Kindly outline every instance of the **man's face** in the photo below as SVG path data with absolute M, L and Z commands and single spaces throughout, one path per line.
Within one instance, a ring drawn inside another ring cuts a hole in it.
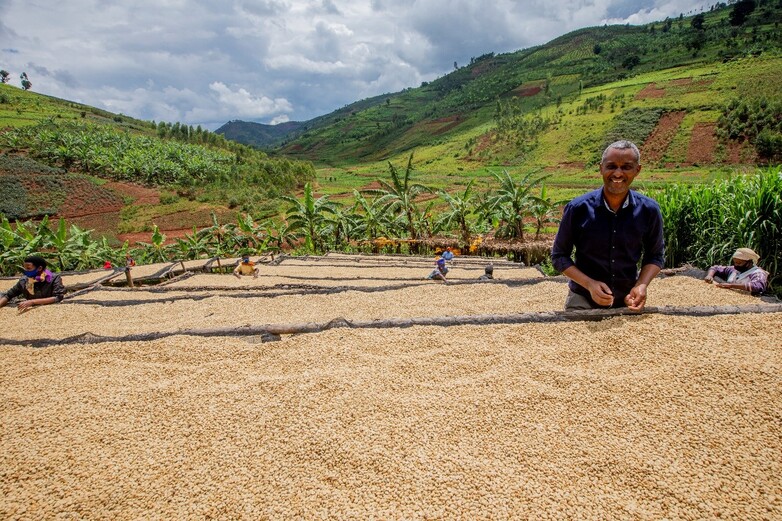
M 733 266 L 740 272 L 744 272 L 748 270 L 752 265 L 752 261 L 745 260 L 741 259 L 733 258 L 732 261 Z
M 38 271 L 38 267 L 37 267 L 33 264 L 29 262 L 24 262 L 23 264 L 24 270 L 29 272 L 34 271 Z
M 611 148 L 606 155 L 605 159 L 600 166 L 600 170 L 606 193 L 617 196 L 622 196 L 626 195 L 631 184 L 642 168 L 636 159 L 632 149 L 621 149 Z

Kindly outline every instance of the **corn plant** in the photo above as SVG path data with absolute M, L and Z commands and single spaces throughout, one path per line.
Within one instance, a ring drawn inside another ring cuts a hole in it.
M 726 264 L 737 247 L 749 247 L 756 251 L 761 258 L 760 265 L 770 273 L 772 285 L 777 286 L 782 282 L 780 271 L 782 267 L 782 171 L 779 166 L 758 171 L 750 175 L 740 175 L 708 185 L 693 187 L 678 185 L 666 187 L 657 197 L 663 215 L 666 245 L 667 264 L 673 267 L 688 263 L 704 268 L 717 264 Z

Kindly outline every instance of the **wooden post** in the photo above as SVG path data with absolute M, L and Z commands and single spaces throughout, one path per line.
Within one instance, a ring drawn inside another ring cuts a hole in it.
M 220 259 L 221 258 L 217 257 L 217 261 L 218 267 L 219 272 L 222 273 L 222 267 L 220 261 Z
M 131 268 L 126 266 L 125 271 L 126 277 L 129 288 L 134 288 L 134 285 L 131 273 Z

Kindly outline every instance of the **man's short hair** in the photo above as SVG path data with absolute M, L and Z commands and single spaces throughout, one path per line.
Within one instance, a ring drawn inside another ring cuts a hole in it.
M 41 257 L 36 255 L 25 257 L 24 262 L 33 264 L 37 268 L 42 266 L 46 270 L 47 264 L 46 260 Z
M 636 158 L 636 162 L 640 163 L 640 152 L 637 146 L 632 142 L 628 140 L 620 140 L 609 144 L 603 152 L 601 159 L 601 163 L 605 161 L 607 154 L 610 149 L 618 149 L 623 150 L 630 149 L 633 151 Z

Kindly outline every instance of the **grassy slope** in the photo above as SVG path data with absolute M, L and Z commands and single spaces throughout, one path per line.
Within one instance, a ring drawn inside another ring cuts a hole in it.
M 347 200 L 353 191 L 387 175 L 387 161 L 404 166 L 407 156 L 414 151 L 418 182 L 455 191 L 475 178 L 478 189 L 492 187 L 491 172 L 506 169 L 513 173 L 542 169 L 552 174 L 553 197 L 567 198 L 595 185 L 594 162 L 607 134 L 629 109 L 683 110 L 687 111 L 662 161 L 645 164 L 645 174 L 638 181 L 642 186 L 674 181 L 692 182 L 726 175 L 733 167 L 724 148 L 717 148 L 709 162 L 692 165 L 686 163 L 686 151 L 695 126 L 716 121 L 721 107 L 730 99 L 748 93 L 778 97 L 782 63 L 777 50 L 781 7 L 768 11 L 757 10 L 747 26 L 735 30 L 726 23 L 730 7 L 706 14 L 705 30 L 710 41 L 695 55 L 684 43 L 694 34 L 688 18 L 673 21 L 666 33 L 664 21 L 640 27 L 624 26 L 585 28 L 556 39 L 546 45 L 502 55 L 489 54 L 474 59 L 471 64 L 418 88 L 359 101 L 304 123 L 303 133 L 280 148 L 280 153 L 315 161 L 319 165 L 317 191 Z M 151 123 L 0 84 L 0 94 L 11 101 L 0 105 L 0 128 L 28 125 L 47 119 L 88 121 L 155 135 Z M 526 113 L 555 114 L 559 102 L 560 122 L 541 136 L 534 150 L 521 156 L 515 146 L 494 140 L 494 116 L 497 100 L 516 102 Z M 163 205 L 151 204 L 140 210 L 125 210 L 124 230 L 144 229 L 135 216 L 143 215 L 146 222 L 182 210 L 182 198 Z M 588 99 L 601 95 L 624 102 L 624 106 L 606 104 L 602 110 L 578 114 L 577 109 Z M 651 85 L 664 94 L 661 98 L 640 98 L 637 94 Z M 631 69 L 622 63 L 630 56 L 637 56 L 639 63 Z M 193 212 L 201 212 L 203 204 L 193 200 Z
M 7 204 L 2 208 L 9 217 L 25 219 L 53 213 L 64 216 L 84 228 L 95 229 L 97 234 L 106 236 L 114 242 L 120 234 L 151 231 L 154 223 L 163 229 L 176 230 L 191 230 L 194 225 L 201 227 L 211 225 L 211 213 L 217 214 L 222 222 L 233 220 L 238 211 L 229 200 L 230 187 L 218 186 L 226 195 L 221 199 L 215 188 L 205 195 L 199 195 L 197 190 L 182 197 L 175 193 L 175 187 L 138 187 L 122 182 L 106 183 L 105 179 L 72 171 L 57 170 L 53 172 L 46 166 L 24 158 L 20 168 L 16 157 L 2 155 L 0 163 L 0 187 L 6 200 L 11 199 L 19 204 Z M 107 126 L 157 140 L 157 126 L 152 122 L 142 121 L 72 102 L 32 92 L 26 92 L 11 85 L 0 85 L 0 130 L 29 126 L 48 121 L 59 124 L 70 122 Z M 252 206 L 258 215 L 277 214 L 277 202 L 262 200 Z M 15 156 L 27 153 L 23 150 L 9 150 Z
M 781 8 L 768 6 L 757 9 L 747 24 L 735 29 L 726 22 L 731 8 L 705 13 L 706 44 L 697 54 L 685 44 L 696 34 L 688 18 L 673 21 L 666 33 L 663 22 L 641 27 L 623 26 L 588 28 L 570 33 L 540 47 L 497 56 L 489 55 L 421 87 L 374 99 L 366 109 L 320 117 L 306 133 L 282 147 L 280 152 L 311 159 L 321 166 L 318 176 L 320 193 L 345 194 L 386 174 L 388 160 L 401 165 L 413 151 L 420 182 L 442 188 L 458 188 L 473 178 L 485 181 L 489 171 L 505 168 L 512 172 L 541 168 L 553 174 L 552 183 L 563 198 L 594 185 L 594 164 L 608 134 L 631 109 L 684 110 L 684 116 L 662 158 L 646 165 L 647 174 L 641 184 L 653 185 L 673 181 L 691 182 L 723 176 L 744 161 L 752 163 L 752 155 L 730 159 L 724 145 L 716 146 L 708 162 L 687 163 L 687 151 L 695 126 L 715 123 L 723 106 L 732 98 L 750 95 L 778 98 L 782 61 L 779 54 Z M 513 146 L 492 140 L 496 100 L 515 100 L 528 113 L 554 114 L 560 102 L 561 122 L 541 136 L 533 152 L 521 156 Z M 601 95 L 609 99 L 602 110 L 579 115 L 576 111 L 587 99 Z M 631 69 L 622 65 L 628 56 L 636 55 L 640 63 Z M 662 97 L 645 97 L 638 94 L 646 88 L 655 88 Z M 612 109 L 610 100 L 618 101 Z

